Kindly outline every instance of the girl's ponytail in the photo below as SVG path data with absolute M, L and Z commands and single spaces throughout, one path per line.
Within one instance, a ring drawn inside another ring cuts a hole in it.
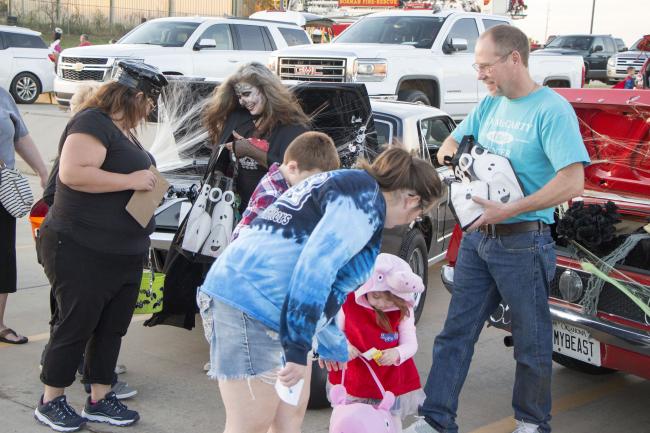
M 398 147 L 391 147 L 379 155 L 371 164 L 362 159 L 356 166 L 366 171 L 377 181 L 382 191 L 389 192 L 399 190 L 406 190 L 413 191 L 421 198 L 423 207 L 427 208 L 437 200 L 442 194 L 442 185 L 437 171 L 429 162 L 417 157 Z

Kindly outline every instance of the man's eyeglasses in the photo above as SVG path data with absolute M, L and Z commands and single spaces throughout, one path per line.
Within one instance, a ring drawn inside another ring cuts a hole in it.
M 512 52 L 509 53 L 499 57 L 497 60 L 491 63 L 487 64 L 481 64 L 475 63 L 471 65 L 477 72 L 482 73 L 491 73 L 493 69 L 494 66 L 498 63 L 504 62 L 507 58 Z

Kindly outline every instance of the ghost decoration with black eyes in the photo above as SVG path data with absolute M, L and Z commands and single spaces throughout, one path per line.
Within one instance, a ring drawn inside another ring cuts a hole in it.
M 481 205 L 472 200 L 473 197 L 478 197 L 488 199 L 488 186 L 485 182 L 475 181 L 470 182 L 450 182 L 450 207 L 455 216 L 457 221 L 464 231 L 479 218 L 483 214 L 484 210 Z
M 482 206 L 472 200 L 472 197 L 479 197 L 505 204 L 519 200 L 524 197 L 522 186 L 514 171 L 510 162 L 507 158 L 490 152 L 475 142 L 474 137 L 470 135 L 463 138 L 456 153 L 451 161 L 455 178 L 449 182 L 450 190 L 450 207 L 457 221 L 464 231 L 481 216 L 484 210 Z
M 210 181 L 205 182 L 187 217 L 184 234 L 181 244 L 181 250 L 194 255 L 192 257 L 209 261 L 219 256 L 229 243 L 235 223 L 236 194 L 232 191 L 232 179 L 220 176 L 216 176 Z
M 235 195 L 233 191 L 227 191 L 223 192 L 218 188 L 214 188 L 208 199 L 215 203 L 214 207 L 212 211 L 210 233 L 202 248 L 201 253 L 206 256 L 217 257 L 229 243 L 233 229 L 234 212 L 233 205 L 235 199 Z

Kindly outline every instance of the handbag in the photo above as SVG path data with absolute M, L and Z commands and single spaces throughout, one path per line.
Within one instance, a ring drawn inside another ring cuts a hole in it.
M 516 201 L 524 197 L 523 188 L 508 158 L 490 152 L 475 141 L 474 137 L 470 135 L 462 138 L 458 149 L 450 163 L 453 168 L 454 178 L 449 181 L 449 205 L 456 220 L 464 231 L 482 215 L 484 210 L 482 206 L 472 200 L 472 197 L 479 197 L 497 202 L 508 203 Z
M 15 218 L 20 218 L 24 216 L 29 212 L 34 201 L 32 192 L 27 179 L 15 168 L 12 169 L 7 167 L 4 161 L 0 160 L 0 202 L 7 212 Z
M 234 174 L 233 178 L 222 175 L 215 170 L 217 157 L 210 160 L 210 162 L 198 195 L 189 212 L 181 224 L 172 244 L 179 246 L 182 254 L 194 261 L 209 263 L 218 257 L 230 243 L 232 232 L 239 217 L 238 211 L 240 199 L 235 190 Z
M 395 401 L 395 395 L 391 392 L 385 390 L 374 372 L 366 360 L 359 356 L 358 359 L 364 363 L 369 370 L 371 375 L 381 392 L 383 399 L 377 406 L 370 404 L 358 402 L 347 402 L 347 392 L 344 385 L 345 373 L 345 369 L 342 374 L 341 384 L 334 385 L 331 389 L 329 394 L 333 409 L 330 420 L 329 433 L 345 433 L 349 432 L 360 433 L 374 433 L 379 432 L 394 433 L 398 433 L 398 427 L 395 423 L 391 414 L 390 410 Z

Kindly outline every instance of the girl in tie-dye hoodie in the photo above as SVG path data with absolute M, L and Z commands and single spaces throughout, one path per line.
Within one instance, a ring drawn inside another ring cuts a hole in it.
M 233 242 L 213 264 L 197 296 L 207 338 L 211 346 L 211 368 L 208 374 L 218 380 L 226 411 L 226 432 L 266 432 L 272 426 L 274 431 L 299 432 L 304 410 L 297 417 L 295 410 L 280 402 L 272 385 L 277 381 L 286 386 L 291 386 L 306 378 L 308 353 L 314 348 L 320 358 L 332 363 L 344 363 L 348 358 L 346 340 L 333 319 L 347 296 L 369 278 L 380 247 L 383 228 L 411 223 L 435 203 L 442 191 L 437 171 L 429 164 L 395 147 L 381 154 L 372 165 L 364 164 L 360 170 L 341 170 L 315 175 L 291 188 L 252 222 L 249 229 Z M 300 405 L 306 406 L 309 386 L 304 384 Z

